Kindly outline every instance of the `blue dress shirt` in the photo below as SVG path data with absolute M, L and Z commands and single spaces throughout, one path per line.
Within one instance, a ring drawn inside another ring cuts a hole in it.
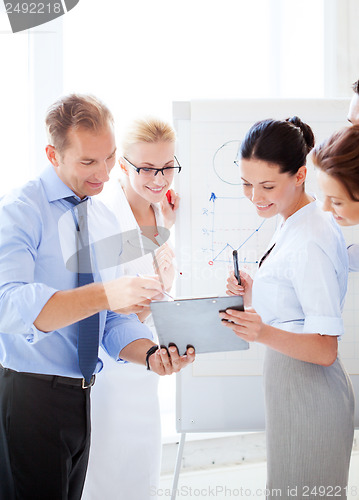
M 38 178 L 11 192 L 0 200 L 0 362 L 3 366 L 18 371 L 83 378 L 78 365 L 77 345 L 78 323 L 48 333 L 38 330 L 33 323 L 50 297 L 59 290 L 67 290 L 76 287 L 77 273 L 67 268 L 65 255 L 68 250 L 64 246 L 64 240 L 68 241 L 72 238 L 64 238 L 64 220 L 71 221 L 66 226 L 75 241 L 75 226 L 71 214 L 71 205 L 62 198 L 75 195 L 58 177 L 53 167 L 49 166 Z M 110 311 L 100 311 L 100 321 L 99 342 L 112 358 L 120 362 L 119 353 L 124 347 L 135 340 L 142 338 L 152 339 L 152 332 L 139 321 L 136 315 L 120 315 Z M 92 232 L 98 232 L 97 239 L 120 233 L 116 217 L 101 203 L 92 197 L 89 217 L 92 227 Z M 111 268 L 98 273 L 97 281 L 118 278 L 118 268 Z M 95 372 L 101 371 L 102 362 L 99 358 Z

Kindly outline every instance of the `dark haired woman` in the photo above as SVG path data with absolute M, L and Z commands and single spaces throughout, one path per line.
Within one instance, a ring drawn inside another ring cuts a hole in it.
M 313 159 L 314 163 L 318 168 L 318 179 L 321 189 L 325 196 L 323 207 L 324 210 L 331 211 L 337 223 L 342 226 L 350 226 L 359 224 L 359 125 L 345 128 L 333 134 L 330 138 L 314 149 L 313 154 Z M 349 245 L 349 266 L 351 271 L 359 271 L 359 245 Z
M 350 226 L 359 224 L 359 125 L 348 127 L 334 133 L 331 137 L 315 148 L 312 155 L 314 163 L 318 168 L 318 179 L 321 189 L 325 196 L 323 207 L 324 210 L 332 212 L 335 219 L 340 226 Z M 359 245 L 349 245 L 349 267 L 351 271 L 359 271 Z
M 244 312 L 228 311 L 220 316 L 232 322 L 225 324 L 239 336 L 250 342 L 258 342 L 267 346 L 264 373 L 265 380 L 268 487 L 268 497 L 299 498 L 335 497 L 345 499 L 354 428 L 354 401 L 351 383 L 337 355 L 338 338 L 343 334 L 341 311 L 347 286 L 348 261 L 345 243 L 338 227 L 329 215 L 322 211 L 314 197 L 305 191 L 306 157 L 315 143 L 311 128 L 295 117 L 287 121 L 266 120 L 255 124 L 248 132 L 241 146 L 240 165 L 245 194 L 254 204 L 260 216 L 269 217 L 279 214 L 283 219 L 269 246 L 253 281 L 247 276 L 243 276 L 243 287 L 238 286 L 232 276 L 228 281 L 228 294 L 253 295 L 253 307 Z

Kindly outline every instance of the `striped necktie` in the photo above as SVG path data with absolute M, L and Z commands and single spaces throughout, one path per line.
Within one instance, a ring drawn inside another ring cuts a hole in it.
M 92 376 L 95 370 L 98 359 L 99 337 L 99 314 L 97 313 L 78 322 L 78 346 L 77 344 L 79 366 L 85 382 L 82 387 L 93 385 L 93 380 Z M 78 236 L 77 241 L 79 242 L 77 251 L 78 263 L 78 287 L 83 286 L 94 282 L 92 270 L 89 239 L 87 209 L 87 205 L 88 197 L 80 201 L 73 196 L 64 199 L 77 207 L 77 228 Z

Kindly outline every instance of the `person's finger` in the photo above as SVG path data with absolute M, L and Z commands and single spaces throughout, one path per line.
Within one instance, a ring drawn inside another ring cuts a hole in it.
M 145 302 L 146 300 L 150 300 L 155 296 L 162 292 L 162 287 L 158 288 L 160 289 L 155 288 L 157 289 L 141 288 L 139 291 L 137 296 L 138 298 L 138 302 Z
M 157 350 L 155 353 L 150 356 L 149 361 L 149 365 L 151 370 L 159 375 L 165 375 L 165 371 L 160 354 L 160 350 Z
M 142 277 L 140 278 L 139 279 L 139 284 L 142 290 L 142 295 L 144 294 L 143 289 L 147 292 L 157 292 L 161 291 L 162 287 L 160 280 L 156 277 L 147 278 L 143 277 Z
M 225 311 L 220 313 L 220 317 L 226 319 L 233 320 L 233 318 L 237 320 L 237 319 L 241 321 L 248 321 L 248 317 L 246 312 L 239 311 L 234 309 L 226 309 Z
M 131 313 L 138 314 L 142 312 L 147 311 L 149 306 L 139 305 L 141 304 L 137 304 L 132 307 L 127 308 L 129 312 L 127 313 L 129 314 Z
M 174 343 L 170 342 L 168 346 L 169 348 L 174 347 L 176 350 L 179 356 L 179 351 L 177 345 Z
M 151 300 L 147 298 L 142 301 L 138 302 L 138 304 L 137 305 L 141 307 L 146 308 L 150 306 Z
M 180 356 L 179 356 L 177 347 L 175 345 L 171 345 L 168 350 L 169 350 L 171 361 L 172 368 L 174 372 L 176 372 L 180 371 L 181 367 L 181 361 Z
M 155 276 L 152 277 L 140 278 L 141 280 L 141 286 L 147 288 L 156 288 L 160 283 L 157 277 Z
M 243 327 L 243 325 L 238 325 L 234 323 L 224 322 L 223 321 L 223 325 L 226 327 L 231 329 L 236 335 L 242 339 L 247 341 L 251 341 L 248 334 L 248 330 Z
M 157 281 L 158 280 L 156 276 L 157 275 L 153 275 L 147 274 L 149 275 L 139 275 L 137 276 L 141 279 L 148 280 L 153 280 Z
M 186 354 L 180 358 L 182 363 L 182 367 L 194 362 L 195 358 L 195 350 L 192 346 L 188 346 L 186 352 Z
M 165 373 L 167 374 L 171 374 L 172 372 L 172 366 L 171 359 L 166 348 L 162 347 L 159 351 L 159 352 L 164 369 Z
M 195 354 L 195 348 L 191 345 L 187 345 L 186 352 L 186 354 L 193 355 Z
M 163 262 L 171 263 L 173 259 L 172 258 L 171 256 L 166 253 L 163 254 L 157 257 L 157 262 L 160 266 Z
M 172 263 L 173 259 L 173 256 L 172 256 L 167 253 L 164 253 L 158 257 L 157 260 L 160 265 L 164 262 L 171 263 Z
M 166 256 L 169 258 L 173 258 L 174 256 L 175 255 L 173 250 L 165 243 L 165 244 L 160 247 L 156 252 L 156 258 L 158 259 L 164 256 Z
M 250 306 L 251 307 L 247 307 L 245 311 L 245 312 L 255 314 L 257 314 L 254 308 Z
M 227 290 L 231 292 L 232 292 L 233 295 L 244 295 L 245 293 L 245 289 L 240 285 L 227 285 Z
M 165 261 L 161 263 L 158 269 L 159 273 L 163 273 L 168 271 L 171 267 L 171 262 L 169 262 Z
M 178 210 L 180 202 L 180 196 L 177 195 L 174 201 L 173 205 L 173 209 L 174 211 Z
M 180 203 L 180 199 L 181 199 L 178 193 L 174 192 L 171 188 L 171 200 L 172 208 L 174 211 L 178 209 Z
M 233 318 L 229 315 L 224 312 L 220 312 L 222 313 L 219 313 L 220 319 L 222 320 L 222 324 L 226 324 L 228 322 L 235 322 L 235 319 Z

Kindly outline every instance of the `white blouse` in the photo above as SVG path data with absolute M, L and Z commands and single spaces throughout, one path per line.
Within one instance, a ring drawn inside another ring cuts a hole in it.
M 253 285 L 253 306 L 265 323 L 284 330 L 299 333 L 315 333 L 338 336 L 343 333 L 343 324 L 341 313 L 347 288 L 348 266 L 348 256 L 345 242 L 340 229 L 331 215 L 322 211 L 319 202 L 315 201 L 305 206 L 283 222 L 274 235 L 268 247 L 276 244 L 257 272 Z
M 357 244 L 352 244 L 348 246 L 349 264 L 349 271 L 354 272 L 358 272 L 359 270 L 359 245 Z
M 117 179 L 112 179 L 106 184 L 104 189 L 100 196 L 101 200 L 118 218 L 122 234 L 128 231 L 138 231 L 138 235 L 141 235 L 141 231 L 133 213 L 120 183 Z M 153 259 L 153 252 L 138 248 L 140 255 L 139 257 L 124 263 L 120 265 L 121 274 L 134 276 L 139 275 L 155 275 Z M 164 222 L 159 203 L 151 204 L 154 211 L 157 226 L 159 234 L 156 238 L 159 246 L 164 243 L 170 232 L 164 226 Z M 151 315 L 145 319 L 144 323 L 155 333 L 154 323 Z M 126 244 L 126 238 L 123 238 L 123 244 Z M 137 242 L 140 240 L 137 237 Z
M 89 464 L 83 496 L 84 500 L 123 498 L 130 500 L 152 500 L 151 492 L 158 490 L 159 484 L 161 457 L 161 436 L 158 391 L 159 375 L 147 370 L 144 366 L 132 363 L 127 363 L 121 366 L 104 352 L 100 352 L 104 362 L 104 367 L 92 389 L 91 401 L 92 434 Z M 121 226 L 121 233 L 140 230 L 119 182 L 113 178 L 105 187 L 100 199 L 116 214 Z M 145 252 L 141 257 L 121 265 L 123 274 L 129 275 L 144 274 L 149 275 L 154 274 L 153 255 Z M 162 224 L 162 216 L 158 206 L 153 205 L 158 226 Z M 156 337 L 155 330 L 151 315 L 144 321 Z M 121 243 L 126 244 L 127 238 L 123 237 Z

